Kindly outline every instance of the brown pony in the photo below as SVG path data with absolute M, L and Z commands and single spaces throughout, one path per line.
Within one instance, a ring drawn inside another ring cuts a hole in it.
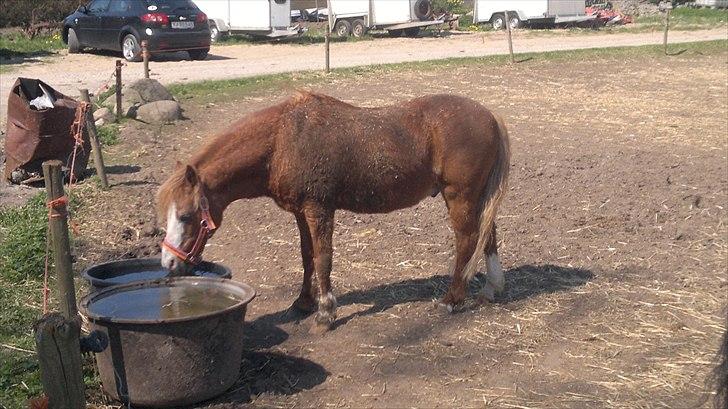
M 467 281 L 472 278 L 483 255 L 487 258 L 488 276 L 481 295 L 490 300 L 504 288 L 504 279 L 497 253 L 495 219 L 497 209 L 506 189 L 510 159 L 509 137 L 502 120 L 474 100 L 452 95 L 430 95 L 385 108 L 359 108 L 327 96 L 310 92 L 300 92 L 288 100 L 244 117 L 204 146 L 184 167 L 180 165 L 161 187 L 158 196 L 158 212 L 167 219 L 167 231 L 162 253 L 162 263 L 175 273 L 181 272 L 187 264 L 198 262 L 207 239 L 221 222 L 224 210 L 232 202 L 242 198 L 271 197 L 279 206 L 295 215 L 300 233 L 304 274 L 301 294 L 292 306 L 304 311 L 313 311 L 316 305 L 311 279 L 314 273 L 318 284 L 318 311 L 314 330 L 328 330 L 335 319 L 336 299 L 331 293 L 332 239 L 335 210 L 342 209 L 363 213 L 385 213 L 415 205 L 427 196 L 441 193 L 447 206 L 456 237 L 456 261 L 451 285 L 442 302 L 450 310 L 465 300 Z

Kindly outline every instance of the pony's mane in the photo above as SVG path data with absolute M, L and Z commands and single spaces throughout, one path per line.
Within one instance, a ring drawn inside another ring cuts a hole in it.
M 185 176 L 185 166 L 178 166 L 164 183 L 160 187 L 157 194 L 157 216 L 159 221 L 164 221 L 167 215 L 166 213 L 170 205 L 175 198 L 175 192 L 179 191 L 180 188 L 187 184 Z M 196 206 L 197 204 L 198 198 L 194 198 Z

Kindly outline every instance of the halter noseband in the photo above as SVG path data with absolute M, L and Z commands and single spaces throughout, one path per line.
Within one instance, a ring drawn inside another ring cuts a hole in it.
M 200 228 L 192 248 L 187 253 L 182 249 L 175 246 L 165 238 L 161 245 L 180 259 L 188 263 L 195 265 L 199 264 L 203 260 L 201 256 L 207 241 L 212 235 L 217 228 L 210 214 L 208 199 L 201 193 L 200 202 Z

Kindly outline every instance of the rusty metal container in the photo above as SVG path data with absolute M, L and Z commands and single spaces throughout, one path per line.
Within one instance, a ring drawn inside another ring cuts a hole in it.
M 137 281 L 149 281 L 157 279 L 166 278 L 170 271 L 161 266 L 161 259 L 157 257 L 145 258 L 127 259 L 112 261 L 105 263 L 94 265 L 82 272 L 81 276 L 91 284 L 91 291 L 96 291 L 114 285 L 125 284 Z M 231 278 L 231 272 L 226 266 L 216 263 L 203 261 L 194 268 L 191 275 L 204 277 L 221 278 Z
M 243 326 L 247 305 L 255 296 L 255 291 L 249 286 L 226 279 L 202 277 L 177 277 L 151 281 L 143 281 L 114 286 L 89 294 L 80 301 L 79 310 L 90 321 L 91 329 L 103 332 L 109 337 L 109 347 L 95 355 L 104 391 L 113 398 L 130 405 L 156 407 L 179 407 L 209 399 L 227 390 L 238 379 L 242 354 Z
M 78 101 L 64 95 L 38 79 L 18 78 L 12 88 L 8 97 L 7 128 L 4 153 L 6 157 L 5 172 L 5 179 L 18 183 L 30 177 L 37 180 L 42 173 L 41 165 L 43 161 L 54 159 L 61 160 L 66 168 L 70 168 L 74 155 L 75 140 L 70 130 L 75 118 Z M 81 148 L 76 150 L 74 168 L 74 179 L 81 178 L 86 168 L 91 148 L 88 133 L 84 128 Z M 37 107 L 30 104 L 37 98 L 43 99 L 45 96 L 47 103 L 42 107 Z M 27 175 L 19 178 L 14 178 L 13 173 Z

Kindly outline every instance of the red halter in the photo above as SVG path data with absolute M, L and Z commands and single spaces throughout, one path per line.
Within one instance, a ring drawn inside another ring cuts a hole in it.
M 192 248 L 187 252 L 167 241 L 166 236 L 161 245 L 180 259 L 188 263 L 195 265 L 199 264 L 202 260 L 202 255 L 206 242 L 210 238 L 217 227 L 214 222 L 210 214 L 208 200 L 203 194 L 200 198 L 200 228 Z

